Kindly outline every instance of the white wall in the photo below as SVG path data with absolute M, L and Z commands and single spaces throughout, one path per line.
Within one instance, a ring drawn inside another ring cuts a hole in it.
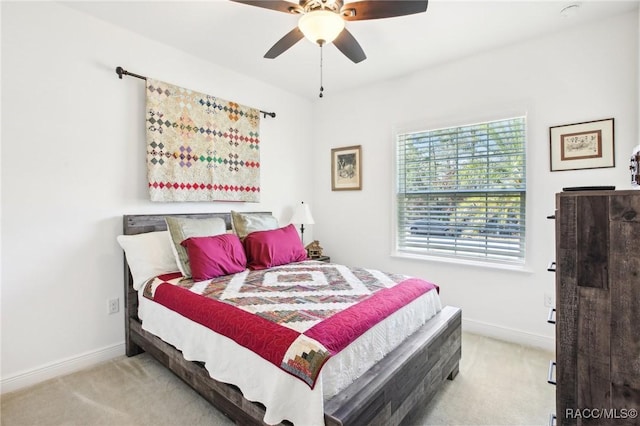
M 614 184 L 620 189 L 629 189 L 628 157 L 638 138 L 638 13 L 634 11 L 616 18 L 475 56 L 366 88 L 327 97 L 316 104 L 316 133 L 313 145 L 315 164 L 314 200 L 315 236 L 334 261 L 417 275 L 441 284 L 443 302 L 462 307 L 465 328 L 553 349 L 553 327 L 545 322 L 549 309 L 544 307 L 544 293 L 554 293 L 554 275 L 545 269 L 554 258 L 554 223 L 546 218 L 554 209 L 554 194 L 567 186 Z M 391 202 L 394 190 L 392 127 L 420 122 L 427 127 L 451 124 L 465 124 L 488 118 L 498 118 L 513 111 L 527 114 L 528 130 L 527 166 L 527 272 L 516 272 L 430 261 L 391 258 Z M 615 168 L 554 172 L 549 171 L 549 126 L 615 117 Z M 330 184 L 330 148 L 362 144 L 363 170 L 363 190 L 332 192 Z
M 306 177 L 312 165 L 309 137 L 311 105 L 308 101 L 123 30 L 53 2 L 2 3 L 2 282 L 1 318 L 2 322 L 2 384 L 5 391 L 123 353 L 123 313 L 107 315 L 107 298 L 123 297 L 122 252 L 114 239 L 122 230 L 122 215 L 155 212 L 191 212 L 241 210 L 270 210 L 286 225 L 295 205 L 303 200 L 313 205 L 311 179 Z M 119 80 L 114 70 L 119 65 L 130 71 L 277 113 L 277 118 L 261 120 L 261 203 L 152 203 L 147 200 L 144 123 L 144 81 L 129 77 Z

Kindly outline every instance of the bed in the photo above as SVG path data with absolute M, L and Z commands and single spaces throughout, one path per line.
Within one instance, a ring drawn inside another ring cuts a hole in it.
M 415 407 L 427 403 L 446 379 L 452 379 L 456 376 L 461 355 L 461 310 L 446 305 L 421 325 L 397 346 L 349 384 L 341 388 L 320 404 L 321 418 L 326 425 L 397 424 Z M 149 311 L 157 308 L 135 288 L 129 265 L 125 260 L 124 274 L 125 288 L 125 339 L 127 356 L 133 356 L 146 351 L 173 372 L 206 399 L 238 424 L 265 424 L 265 416 L 269 416 L 268 407 L 258 402 L 251 402 L 255 397 L 245 398 L 240 387 L 212 378 L 207 368 L 212 368 L 203 359 L 187 360 L 194 359 L 190 349 L 184 354 L 175 346 L 183 348 L 183 342 L 177 343 L 159 333 L 164 339 L 151 332 L 146 319 L 144 327 L 140 316 L 150 316 Z M 202 213 L 198 214 L 158 215 L 124 215 L 123 235 L 134 235 L 167 230 L 165 217 L 189 219 L 222 219 L 227 230 L 232 229 L 231 213 Z M 336 265 L 307 265 L 303 261 L 300 267 L 341 268 Z M 297 380 L 285 374 L 287 380 Z M 330 367 L 324 367 L 323 374 Z M 256 212 L 256 216 L 266 212 Z

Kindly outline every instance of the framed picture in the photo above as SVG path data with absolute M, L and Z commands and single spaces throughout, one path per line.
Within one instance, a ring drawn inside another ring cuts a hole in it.
M 361 146 L 353 146 L 331 149 L 331 164 L 332 186 L 332 191 L 343 190 L 362 190 L 362 182 L 361 175 L 362 171 Z
M 550 127 L 550 170 L 555 171 L 600 168 L 615 167 L 614 150 L 614 118 L 600 120 Z

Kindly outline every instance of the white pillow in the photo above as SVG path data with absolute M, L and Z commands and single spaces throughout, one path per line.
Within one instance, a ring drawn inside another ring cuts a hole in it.
M 155 276 L 167 273 L 180 271 L 179 270 L 172 248 L 171 238 L 168 231 L 159 231 L 132 235 L 119 235 L 116 239 L 124 251 L 133 279 L 133 286 L 135 290 L 139 290 L 146 281 Z

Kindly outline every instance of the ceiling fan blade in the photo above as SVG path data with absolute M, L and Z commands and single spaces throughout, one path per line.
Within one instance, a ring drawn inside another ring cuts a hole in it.
M 345 28 L 332 43 L 346 56 L 355 63 L 358 63 L 366 59 L 366 55 L 358 42 L 352 34 Z
M 296 27 L 288 33 L 272 46 L 270 50 L 263 56 L 266 58 L 273 59 L 280 55 L 295 44 L 305 36 L 303 34 L 298 27 Z
M 296 4 L 289 1 L 283 0 L 231 0 L 231 1 L 272 10 L 280 11 L 281 12 L 298 14 L 304 12 L 303 8 Z
M 345 4 L 340 11 L 346 21 L 351 21 L 377 19 L 401 16 L 425 12 L 428 5 L 428 0 L 416 1 L 418 0 L 363 0 Z

